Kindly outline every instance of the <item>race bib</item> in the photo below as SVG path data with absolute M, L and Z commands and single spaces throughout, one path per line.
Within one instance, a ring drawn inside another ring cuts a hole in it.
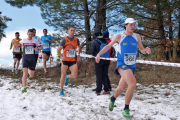
M 45 43 L 44 45 L 43 43 L 43 48 L 45 49 L 49 48 L 49 43 Z
M 20 47 L 14 47 L 14 52 L 20 52 Z
M 34 54 L 34 47 L 32 46 L 26 46 L 25 49 L 25 54 Z
M 132 65 L 136 63 L 136 53 L 125 53 L 124 56 L 124 63 L 127 65 Z
M 75 49 L 67 49 L 67 57 L 75 57 Z

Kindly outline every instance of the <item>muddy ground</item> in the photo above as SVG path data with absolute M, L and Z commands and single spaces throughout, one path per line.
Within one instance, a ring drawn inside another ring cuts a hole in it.
M 180 82 L 180 68 L 176 67 L 159 66 L 143 64 L 137 64 L 136 73 L 135 71 L 135 76 L 137 80 L 137 83 L 146 84 L 156 84 L 167 83 L 174 82 L 172 83 Z M 86 84 L 90 86 L 91 84 L 95 83 L 96 80 L 94 68 L 94 62 L 92 61 L 90 62 L 82 62 L 78 63 L 79 70 L 78 73 L 78 77 L 75 79 L 70 79 L 71 86 L 72 85 L 76 86 L 80 85 L 84 85 Z M 44 73 L 42 68 L 38 68 L 36 69 L 34 78 L 32 78 L 36 80 L 36 82 L 42 83 L 47 82 L 57 82 L 55 83 L 59 84 L 60 75 L 61 71 L 60 69 L 60 65 L 57 65 L 57 66 L 49 68 L 48 69 L 48 74 L 44 74 Z M 120 76 L 114 74 L 114 69 L 116 66 L 116 62 L 112 62 L 109 68 L 109 77 L 111 81 L 111 84 L 117 85 L 119 81 L 120 77 Z M 20 70 L 18 74 L 14 74 L 9 70 L 4 69 L 0 69 L 0 76 L 4 76 L 10 78 L 8 77 L 15 79 L 19 79 L 19 82 L 21 82 L 22 75 L 22 71 Z M 66 72 L 69 73 L 70 73 L 70 71 Z M 89 69 L 90 67 L 90 71 Z

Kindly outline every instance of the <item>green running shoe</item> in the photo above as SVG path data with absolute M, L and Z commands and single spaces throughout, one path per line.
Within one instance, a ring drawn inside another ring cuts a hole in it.
M 34 78 L 30 77 L 29 76 L 28 80 L 32 80 Z
M 127 110 L 123 110 L 122 113 L 123 117 L 127 119 L 131 119 L 130 112 L 128 109 Z
M 109 110 L 112 111 L 113 111 L 114 107 L 114 102 L 111 101 L 111 97 L 113 96 L 110 96 L 110 97 Z
M 22 94 L 23 93 L 27 92 L 26 88 L 23 88 L 22 90 Z

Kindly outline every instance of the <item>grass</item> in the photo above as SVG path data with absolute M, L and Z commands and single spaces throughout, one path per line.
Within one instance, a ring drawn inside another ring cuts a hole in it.
M 137 83 L 144 84 L 148 84 L 146 85 L 153 84 L 157 84 L 161 85 L 161 83 L 168 83 L 172 82 L 173 83 L 180 82 L 180 78 L 179 74 L 180 72 L 180 68 L 174 67 L 162 66 L 158 66 L 143 64 L 137 64 L 135 75 L 137 82 Z M 69 82 L 70 82 L 72 87 L 74 86 L 83 85 L 87 84 L 87 86 L 91 86 L 91 84 L 94 84 L 96 80 L 94 64 L 94 61 L 89 62 L 87 61 L 83 61 L 78 63 L 78 69 L 79 67 L 78 73 L 78 77 L 75 79 L 70 79 Z M 40 84 L 44 84 L 44 82 L 54 82 L 58 84 L 59 84 L 61 72 L 60 66 L 59 65 L 54 67 L 48 68 L 48 74 L 44 74 L 44 73 L 43 69 L 36 69 L 34 79 Z M 109 67 L 109 77 L 112 85 L 113 83 L 115 88 L 118 84 L 120 79 L 120 76 L 114 74 L 114 69 L 116 66 L 116 62 L 112 62 Z M 19 79 L 18 82 L 21 81 L 22 75 L 22 71 L 21 71 L 17 74 L 13 74 L 11 70 L 1 69 L 0 70 L 0 76 L 10 77 L 11 78 L 15 79 Z M 70 72 L 68 69 L 67 73 L 70 74 Z

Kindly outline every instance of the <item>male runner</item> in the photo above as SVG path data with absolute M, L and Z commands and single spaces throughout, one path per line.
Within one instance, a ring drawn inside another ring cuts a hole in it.
M 112 111 L 114 107 L 114 104 L 116 99 L 123 91 L 126 87 L 128 87 L 125 95 L 125 106 L 123 111 L 122 114 L 124 117 L 129 119 L 131 118 L 129 110 L 129 105 L 133 95 L 133 93 L 136 87 L 136 79 L 134 75 L 136 64 L 137 47 L 139 48 L 142 54 L 146 54 L 146 53 L 150 54 L 151 53 L 151 49 L 147 47 L 145 49 L 143 46 L 141 38 L 139 34 L 137 34 L 133 33 L 136 24 L 139 24 L 132 18 L 127 18 L 125 21 L 125 26 L 124 24 L 125 32 L 120 34 L 119 34 L 115 36 L 111 42 L 107 45 L 97 54 L 96 59 L 97 64 L 100 60 L 100 55 L 104 53 L 108 50 L 110 49 L 113 44 L 118 43 L 119 45 L 118 53 L 117 58 L 117 66 L 114 72 L 115 72 L 115 74 L 121 75 L 120 81 L 118 86 L 115 91 L 114 95 L 110 98 L 109 110 Z
M 14 69 L 13 67 L 12 72 L 15 72 L 17 75 L 18 71 L 18 68 L 20 63 L 21 57 L 22 59 L 21 45 L 19 45 L 13 44 L 11 41 L 10 49 L 11 50 L 13 46 L 13 53 L 14 65 Z M 16 38 L 12 40 L 13 41 L 14 40 L 18 42 L 18 43 L 22 40 L 18 37 L 20 36 L 18 31 L 17 33 L 16 31 L 15 36 Z M 15 68 L 16 65 L 16 70 Z
M 61 43 L 57 50 L 58 55 L 60 56 L 62 61 L 61 62 L 61 70 L 60 87 L 61 85 L 60 95 L 64 95 L 63 84 L 64 86 L 64 80 L 65 82 L 65 86 L 69 85 L 68 84 L 69 77 L 70 78 L 76 78 L 77 76 L 78 70 L 77 61 L 80 61 L 80 55 L 81 47 L 79 42 L 79 38 L 78 40 L 74 35 L 75 31 L 75 27 L 74 26 L 70 26 L 68 29 L 68 37 L 67 35 Z M 70 75 L 66 75 L 67 69 L 69 68 L 71 72 L 71 74 Z M 76 50 L 78 46 L 78 54 L 76 57 Z M 63 49 L 63 54 L 61 54 L 61 50 Z
M 37 52 L 39 47 L 40 50 L 41 48 L 39 42 L 37 40 L 33 39 L 33 34 L 34 34 L 32 29 L 29 29 L 27 34 L 28 36 L 28 38 L 21 40 L 19 43 L 14 40 L 12 42 L 17 45 L 21 44 L 22 46 L 23 44 L 23 73 L 22 82 L 23 86 L 22 93 L 27 92 L 26 87 L 27 80 L 28 70 L 29 68 L 32 72 L 32 75 L 34 75 L 36 63 L 36 59 L 35 52 L 36 50 Z M 38 46 L 38 48 L 36 47 Z
M 43 32 L 44 36 L 41 37 L 42 43 L 42 50 L 43 62 L 44 72 L 47 73 L 48 73 L 47 69 L 46 68 L 46 61 L 48 61 L 51 53 L 51 43 L 54 43 L 56 41 L 54 40 L 53 39 L 51 35 L 47 35 L 47 29 L 44 29 Z
M 42 44 L 40 37 L 36 36 L 36 29 L 34 28 L 32 28 L 33 32 L 33 39 L 37 40 L 39 44 Z M 32 70 L 28 69 L 29 77 L 28 79 L 31 80 L 33 79 L 34 75 Z M 36 63 L 37 64 L 38 57 L 39 51 L 40 50 L 36 51 L 35 50 Z M 39 47 L 37 46 L 36 46 L 37 48 Z

